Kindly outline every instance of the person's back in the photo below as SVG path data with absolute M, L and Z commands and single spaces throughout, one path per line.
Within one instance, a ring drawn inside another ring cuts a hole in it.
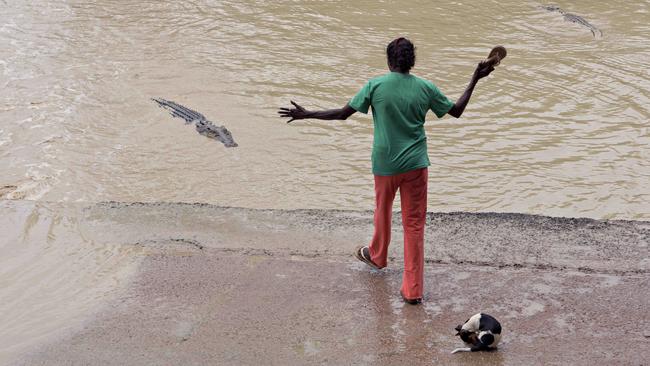
M 373 173 L 377 175 L 393 175 L 424 167 L 430 165 L 427 153 L 426 137 L 424 129 L 425 117 L 430 108 L 439 118 L 445 115 L 454 104 L 443 95 L 433 83 L 408 73 L 391 72 L 382 76 L 370 80 L 358 94 L 353 98 L 349 104 L 354 109 L 364 113 L 368 113 L 368 106 L 372 107 L 374 130 L 373 150 L 372 155 Z

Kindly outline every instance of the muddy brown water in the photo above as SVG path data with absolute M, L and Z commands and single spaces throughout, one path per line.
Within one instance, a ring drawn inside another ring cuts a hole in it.
M 386 72 L 384 46 L 393 38 L 404 35 L 418 47 L 415 74 L 433 81 L 452 99 L 459 98 L 475 65 L 498 43 L 508 47 L 508 56 L 492 75 L 480 83 L 462 119 L 428 117 L 427 127 L 430 161 L 429 211 L 507 212 L 604 219 L 650 220 L 650 133 L 647 126 L 650 115 L 650 4 L 646 1 L 607 2 L 557 1 L 553 4 L 588 21 L 603 32 L 597 39 L 589 30 L 541 7 L 545 2 L 527 1 L 404 2 L 342 1 L 145 1 L 134 3 L 119 1 L 6 1 L 0 3 L 0 200 L 52 202 L 71 210 L 98 202 L 197 202 L 246 208 L 371 210 L 374 204 L 370 163 L 372 119 L 359 113 L 344 122 L 300 121 L 287 125 L 274 112 L 292 99 L 311 109 L 342 107 L 368 79 Z M 3 339 L 5 354 L 14 354 L 68 323 L 76 314 L 86 314 L 122 289 L 138 263 L 138 248 L 110 242 L 96 243 L 92 224 L 83 230 L 63 211 L 4 204 L 0 245 L 0 296 L 6 328 L 15 336 Z M 184 104 L 231 131 L 239 146 L 231 149 L 201 135 L 150 102 L 156 96 Z
M 480 83 L 463 119 L 437 119 L 430 113 L 426 127 L 431 161 L 429 199 L 431 211 L 493 211 L 601 218 L 650 219 L 650 157 L 648 123 L 650 115 L 650 4 L 646 1 L 623 2 L 614 7 L 602 1 L 553 2 L 565 11 L 580 15 L 604 33 L 596 40 L 589 30 L 541 7 L 547 3 L 531 1 L 472 1 L 459 3 L 343 1 L 317 2 L 255 1 L 154 2 L 82 1 L 31 2 L 9 1 L 0 5 L 4 15 L 0 21 L 0 148 L 1 186 L 18 186 L 3 197 L 58 201 L 166 201 L 203 202 L 238 207 L 371 209 L 373 197 L 369 160 L 372 136 L 371 117 L 357 114 L 345 122 L 307 121 L 286 125 L 274 113 L 293 99 L 310 108 L 342 107 L 370 77 L 385 73 L 384 45 L 401 34 L 415 41 L 418 59 L 413 73 L 434 81 L 452 100 L 460 97 L 475 63 L 485 57 L 493 45 L 504 44 L 509 56 L 492 76 Z M 151 104 L 150 97 L 162 97 L 186 105 L 230 130 L 240 146 L 232 150 L 198 135 Z

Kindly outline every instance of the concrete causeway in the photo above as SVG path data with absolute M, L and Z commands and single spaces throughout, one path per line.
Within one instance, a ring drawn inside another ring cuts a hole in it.
M 425 301 L 420 307 L 402 304 L 398 292 L 401 279 L 401 234 L 396 213 L 390 267 L 377 272 L 352 258 L 353 247 L 370 239 L 372 212 L 307 210 L 287 211 L 238 209 L 199 204 L 141 203 L 108 203 L 86 206 L 3 200 L 0 211 L 16 216 L 20 212 L 39 212 L 42 217 L 66 217 L 95 249 L 111 244 L 131 248 L 131 255 L 138 258 L 137 269 L 119 292 L 92 311 L 70 319 L 72 325 L 30 346 L 14 358 L 12 364 L 37 365 L 84 364 L 129 365 L 174 364 L 263 365 L 480 365 L 591 364 L 644 365 L 650 357 L 648 325 L 650 222 L 555 218 L 515 214 L 476 213 L 429 213 L 426 237 Z M 498 352 L 450 355 L 450 350 L 463 344 L 454 336 L 453 327 L 480 310 L 499 318 L 505 331 Z

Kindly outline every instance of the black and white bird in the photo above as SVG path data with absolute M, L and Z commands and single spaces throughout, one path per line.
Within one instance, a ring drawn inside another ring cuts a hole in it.
M 456 327 L 457 334 L 469 347 L 455 349 L 450 353 L 485 351 L 496 349 L 496 347 L 500 341 L 502 328 L 499 322 L 493 317 L 487 314 L 482 313 L 478 313 L 469 318 L 466 322 Z

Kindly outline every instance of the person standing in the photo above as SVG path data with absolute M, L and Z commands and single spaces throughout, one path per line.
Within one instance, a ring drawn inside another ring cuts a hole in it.
M 422 301 L 424 276 L 424 229 L 426 220 L 428 168 L 429 162 L 424 126 L 426 113 L 430 110 L 440 119 L 447 114 L 459 119 L 465 109 L 478 81 L 491 73 L 495 68 L 485 61 L 478 64 L 465 91 L 455 103 L 450 100 L 431 82 L 409 73 L 415 63 L 415 46 L 408 39 L 401 37 L 390 42 L 386 49 L 389 73 L 369 80 L 362 88 L 343 108 L 318 111 L 309 111 L 291 100 L 292 108 L 279 108 L 280 117 L 291 119 L 286 123 L 301 119 L 344 120 L 356 112 L 367 114 L 371 106 L 374 126 L 374 135 L 371 159 L 375 190 L 374 235 L 369 245 L 356 248 L 355 255 L 358 259 L 377 269 L 386 267 L 391 234 L 392 207 L 396 192 L 400 191 L 404 237 L 404 271 L 400 293 L 404 301 L 410 304 L 417 304 Z

